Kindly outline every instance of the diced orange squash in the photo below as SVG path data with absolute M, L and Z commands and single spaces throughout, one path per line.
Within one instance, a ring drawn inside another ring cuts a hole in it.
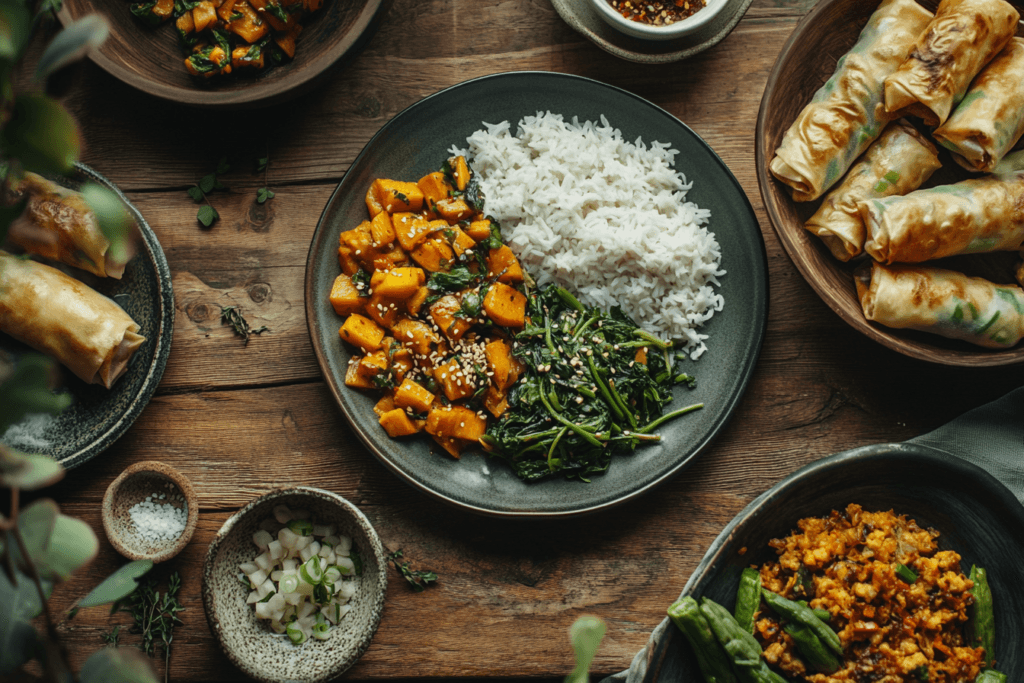
M 413 423 L 402 409 L 397 408 L 380 416 L 379 422 L 388 434 L 392 438 L 414 434 L 418 432 L 417 426 Z
M 361 357 L 353 357 L 350 361 L 346 369 L 345 384 L 351 387 L 366 389 L 372 389 L 376 387 L 371 381 L 358 372 Z
M 472 395 L 477 388 L 475 384 L 476 380 L 475 374 L 471 375 L 465 374 L 457 360 L 452 359 L 434 368 L 433 373 L 434 378 L 441 387 L 448 401 L 455 401 Z
M 488 316 L 497 324 L 507 327 L 523 327 L 525 320 L 526 296 L 513 288 L 501 282 L 495 282 L 490 287 L 484 298 L 483 307 Z
M 455 316 L 461 309 L 461 302 L 459 298 L 450 294 L 442 297 L 432 304 L 430 308 L 430 316 L 438 328 L 452 341 L 458 341 L 471 328 L 472 324 L 467 318 Z
M 358 312 L 362 310 L 366 300 L 360 296 L 360 293 L 349 275 L 342 273 L 334 281 L 329 298 L 331 304 L 338 315 L 345 316 Z
M 340 329 L 339 333 L 342 339 L 369 352 L 378 351 L 385 335 L 384 330 L 373 321 L 356 313 L 350 315 Z
M 404 304 L 399 300 L 381 295 L 375 290 L 372 296 L 366 301 L 365 310 L 367 317 L 382 327 L 389 328 L 397 321 L 401 308 L 404 312 Z
M 176 27 L 180 34 L 185 35 L 195 32 L 195 28 L 191 12 L 185 12 L 175 22 Z
M 400 299 L 405 299 L 415 294 L 425 281 L 425 275 L 422 269 L 413 267 L 395 268 L 387 272 L 382 282 L 373 286 L 374 294 Z
M 506 283 L 519 283 L 524 281 L 523 271 L 517 258 L 510 248 L 506 245 L 502 245 L 499 249 L 491 249 L 487 258 L 488 270 L 488 277 L 498 276 L 498 281 Z
M 439 172 L 433 172 L 420 179 L 417 184 L 423 193 L 427 206 L 432 208 L 437 201 L 449 197 L 453 189 L 446 179 L 443 173 Z
M 217 21 L 216 9 L 213 3 L 208 0 L 203 0 L 192 9 L 193 21 L 196 32 L 201 32 Z
M 375 405 L 373 409 L 375 413 L 379 416 L 383 415 L 385 413 L 395 409 L 395 403 L 392 394 L 385 394 Z
M 240 46 L 232 50 L 232 66 L 235 68 L 252 68 L 261 69 L 264 65 L 263 51 L 257 51 L 257 56 L 251 57 L 251 46 Z
M 489 386 L 484 396 L 484 405 L 491 414 L 496 418 L 501 416 L 508 408 L 508 403 L 506 395 L 498 390 L 495 386 Z
M 379 204 L 389 213 L 404 212 L 417 212 L 421 210 L 423 205 L 423 193 L 415 183 L 383 179 L 376 179 L 371 187 L 375 193 Z
M 393 227 L 401 248 L 412 251 L 418 244 L 424 240 L 433 229 L 428 220 L 419 215 L 406 212 L 392 214 Z
M 398 244 L 394 244 L 394 248 L 385 255 L 395 266 L 403 266 L 409 263 L 409 259 L 403 248 Z
M 466 160 L 462 154 L 449 161 L 453 171 L 453 177 L 456 184 L 456 188 L 460 191 L 464 191 L 468 185 L 470 178 L 470 171 Z
M 372 244 L 376 247 L 380 247 L 393 244 L 397 237 L 393 227 L 391 215 L 386 212 L 381 212 L 372 218 L 371 223 L 371 238 Z
M 268 22 L 275 31 L 282 32 L 289 32 L 297 23 L 297 15 L 285 12 L 288 19 L 283 22 L 272 12 L 265 9 L 260 15 Z M 265 8 L 272 6 L 276 6 L 281 7 L 281 3 L 276 0 L 248 0 L 256 8 L 257 2 L 262 2 Z
M 647 347 L 641 347 L 637 349 L 634 358 L 635 362 L 645 365 L 647 364 Z
M 439 342 L 440 338 L 428 325 L 420 321 L 407 318 L 400 318 L 392 327 L 395 338 L 421 356 L 427 356 L 431 350 L 431 345 Z
M 435 210 L 450 223 L 454 223 L 472 217 L 474 212 L 462 198 L 456 197 L 452 198 L 447 198 L 437 201 Z
M 275 35 L 274 41 L 289 58 L 294 58 L 297 38 L 304 28 L 299 24 L 295 23 L 289 27 L 287 33 Z M 294 17 L 292 15 L 289 22 L 295 22 Z
M 429 295 L 429 289 L 425 286 L 420 286 L 414 294 L 409 297 L 406 301 L 407 310 L 410 315 L 414 316 L 418 315 L 427 298 Z
M 374 263 L 381 258 L 382 253 L 373 246 L 370 229 L 371 225 L 369 221 L 365 221 L 355 228 L 341 233 L 340 238 L 341 244 L 350 248 L 352 257 L 370 271 L 376 270 Z
M 427 417 L 426 431 L 436 436 L 452 438 L 469 441 L 475 441 L 486 432 L 486 420 L 471 409 L 461 406 L 455 405 L 432 408 Z
M 453 249 L 458 256 L 462 256 L 466 251 L 474 248 L 476 244 L 472 237 L 465 233 L 457 226 L 453 226 L 452 229 L 454 233 L 451 242 Z
M 379 213 L 383 211 L 383 207 L 380 202 L 376 192 L 375 186 L 372 183 L 370 187 L 367 191 L 365 197 L 365 202 L 369 213 L 371 217 L 375 217 Z
M 230 23 L 231 17 L 234 13 L 234 7 L 236 0 L 223 0 L 217 9 L 217 14 L 224 23 Z M 181 16 L 183 16 L 191 14 L 187 12 Z
M 423 387 L 419 384 L 408 379 L 404 379 L 395 392 L 394 399 L 394 403 L 397 407 L 404 408 L 410 408 L 417 413 L 425 413 L 429 411 L 435 399 L 435 395 Z
M 384 280 L 387 274 L 387 271 L 381 270 L 376 270 L 372 272 L 370 279 L 370 293 L 376 292 L 377 288 Z
M 356 274 L 360 269 L 360 264 L 355 258 L 351 249 L 345 245 L 341 245 L 338 252 L 339 264 L 342 272 L 350 276 Z
M 433 272 L 448 270 L 454 256 L 452 249 L 444 239 L 435 238 L 424 241 L 411 251 L 411 255 L 414 261 L 427 270 Z
M 161 18 L 161 20 L 166 20 L 172 16 L 174 8 L 174 0 L 157 0 L 155 5 L 149 10 L 152 14 Z
M 357 373 L 364 378 L 369 380 L 387 370 L 389 366 L 387 355 L 381 349 L 372 353 L 369 353 L 360 360 L 357 367 Z
M 493 374 L 491 379 L 495 387 L 503 393 L 507 390 L 510 385 L 508 380 L 511 367 L 511 349 L 505 341 L 499 339 L 490 342 L 485 347 L 485 356 L 488 362 L 490 369 Z
M 491 234 L 491 222 L 489 219 L 473 220 L 466 230 L 467 234 L 477 242 L 488 239 Z
M 399 350 L 394 352 L 391 356 L 391 365 L 395 380 L 400 383 L 405 379 L 406 375 L 414 366 L 412 358 L 412 354 L 410 350 L 404 347 Z
M 233 14 L 241 14 L 242 17 L 230 22 L 227 28 L 249 43 L 254 43 L 261 39 L 270 29 L 269 25 L 260 18 L 255 10 L 245 0 L 238 0 L 233 7 Z M 201 30 L 196 23 L 196 31 Z
M 461 452 L 466 445 L 465 443 L 450 437 L 440 437 L 432 435 L 433 440 L 454 458 L 459 459 L 461 455 Z

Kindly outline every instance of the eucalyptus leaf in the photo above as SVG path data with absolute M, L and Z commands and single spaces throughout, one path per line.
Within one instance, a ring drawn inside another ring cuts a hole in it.
M 0 433 L 6 431 L 7 427 L 20 421 L 28 413 L 44 413 L 56 414 L 68 407 L 73 400 L 70 394 L 54 394 L 50 389 L 50 378 L 56 363 L 51 359 L 40 354 L 26 353 L 19 358 L 12 372 L 0 385 Z
M 31 22 L 31 16 L 23 0 L 0 0 L 0 61 L 12 63 L 18 60 L 27 44 L 30 36 Z
M 19 160 L 25 169 L 43 174 L 68 173 L 81 152 L 81 138 L 78 126 L 73 117 L 61 103 L 47 95 L 31 93 L 18 95 L 14 102 L 11 117 L 0 134 L 0 144 L 5 155 Z
M 199 203 L 203 201 L 204 195 L 200 188 L 197 186 L 193 186 L 188 188 L 187 193 L 192 198 L 194 202 Z
M 565 678 L 565 683 L 587 683 L 589 679 L 589 668 L 604 636 L 606 631 L 606 623 L 601 619 L 594 616 L 584 615 L 576 620 L 570 628 L 570 639 L 576 655 L 576 666 L 572 673 Z
M 203 193 L 208 193 L 212 191 L 216 183 L 216 177 L 214 174 L 210 174 L 203 177 L 199 182 L 199 187 Z
M 56 35 L 46 48 L 37 66 L 35 77 L 37 81 L 43 81 L 58 70 L 82 58 L 91 50 L 99 47 L 108 37 L 110 28 L 106 18 L 96 14 L 91 14 L 75 21 Z
M 36 585 L 26 576 L 19 573 L 17 577 L 17 584 L 12 584 L 5 572 L 0 572 L 0 677 L 8 675 L 17 670 L 30 659 L 36 649 L 38 641 L 37 632 L 30 621 L 42 612 L 42 606 Z M 47 599 L 52 591 L 52 583 L 42 582 L 43 592 Z
M 36 490 L 53 484 L 63 478 L 65 471 L 59 463 L 47 455 L 22 453 L 0 445 L 0 486 L 25 490 Z
M 65 580 L 75 571 L 89 562 L 96 556 L 100 545 L 95 534 L 89 526 L 81 520 L 63 515 L 58 515 L 49 544 L 42 559 L 37 565 L 40 575 L 48 579 Z
M 147 657 L 135 648 L 125 647 L 106 647 L 92 654 L 82 666 L 79 676 L 82 683 L 157 683 L 158 679 Z
M 17 527 L 25 546 L 25 550 L 31 560 L 37 567 L 44 559 L 59 516 L 59 506 L 51 499 L 40 499 L 21 509 L 18 518 Z M 9 542 L 9 550 L 16 566 L 26 571 L 27 564 L 19 546 L 12 537 Z
M 83 608 L 107 604 L 123 599 L 132 593 L 138 586 L 138 579 L 151 570 L 153 566 L 152 560 L 136 560 L 123 566 L 108 577 L 79 602 L 78 607 Z

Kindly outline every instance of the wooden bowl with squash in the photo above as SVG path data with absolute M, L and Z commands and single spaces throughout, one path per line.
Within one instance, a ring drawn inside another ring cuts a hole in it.
M 1024 363 L 1024 341 L 1009 349 L 989 349 L 923 332 L 885 327 L 865 319 L 856 290 L 854 272 L 862 262 L 855 259 L 845 263 L 836 259 L 822 241 L 804 228 L 804 224 L 817 210 L 822 201 L 794 202 L 789 188 L 771 175 L 769 165 L 785 133 L 818 88 L 827 81 L 836 68 L 836 61 L 854 45 L 860 32 L 880 3 L 876 0 L 820 0 L 800 22 L 783 48 L 768 79 L 758 115 L 755 144 L 756 166 L 759 187 L 769 219 L 786 251 L 801 274 L 829 307 L 857 331 L 891 349 L 913 358 L 946 365 L 981 367 Z M 1020 258 L 1014 251 L 951 257 L 921 264 L 954 270 L 1002 284 L 1015 284 L 1014 270 Z M 923 187 L 957 182 L 973 175 L 959 168 L 948 153 L 940 148 L 941 167 Z M 938 0 L 918 0 L 919 4 L 934 13 Z
M 101 47 L 90 54 L 92 60 L 111 75 L 129 85 L 159 98 L 198 107 L 236 108 L 277 104 L 309 91 L 325 77 L 332 67 L 358 52 L 372 36 L 390 4 L 388 0 L 323 0 L 322 5 L 302 20 L 302 30 L 295 40 L 294 57 L 267 69 L 234 69 L 231 74 L 206 77 L 191 75 L 184 66 L 188 53 L 180 44 L 174 16 L 157 26 L 150 26 L 132 12 L 132 6 L 151 2 L 137 3 L 120 0 L 65 0 L 58 16 L 63 26 L 90 14 L 100 14 L 107 19 L 111 27 L 110 36 Z M 212 0 L 212 6 L 219 6 L 223 0 Z M 159 0 L 164 3 L 177 4 L 172 0 Z

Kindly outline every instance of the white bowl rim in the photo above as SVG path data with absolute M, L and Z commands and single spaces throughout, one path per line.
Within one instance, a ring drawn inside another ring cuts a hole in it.
M 611 6 L 608 0 L 587 0 L 595 10 L 609 25 L 618 30 L 638 38 L 652 40 L 668 40 L 678 38 L 695 32 L 708 24 L 729 4 L 729 0 L 707 0 L 707 5 L 692 15 L 681 21 L 667 26 L 655 26 L 627 19 L 616 12 Z

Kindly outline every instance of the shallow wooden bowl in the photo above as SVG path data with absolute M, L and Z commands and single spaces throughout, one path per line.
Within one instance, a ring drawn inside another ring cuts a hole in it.
M 860 261 L 843 263 L 835 259 L 821 241 L 803 228 L 803 224 L 818 208 L 820 201 L 799 203 L 793 201 L 787 187 L 770 175 L 769 164 L 786 131 L 815 92 L 833 73 L 837 60 L 853 46 L 861 30 L 879 3 L 874 0 L 821 0 L 801 21 L 782 50 L 769 77 L 759 111 L 756 132 L 756 162 L 759 187 L 769 218 L 783 246 L 802 275 L 821 297 L 844 321 L 873 340 L 910 357 L 947 365 L 970 366 L 991 366 L 1024 363 L 1024 342 L 1007 350 L 990 350 L 931 334 L 888 328 L 865 320 L 856 294 L 853 273 Z M 1013 252 L 943 259 L 934 265 L 988 278 L 994 282 L 1015 284 L 1013 270 L 1017 257 Z M 932 186 L 964 179 L 969 175 L 957 166 L 946 151 L 940 150 L 943 166 L 925 186 Z M 931 12 L 937 7 L 937 0 L 919 0 Z
M 327 0 L 319 10 L 307 20 L 297 43 L 295 59 L 258 75 L 231 75 L 206 79 L 195 79 L 184 70 L 184 58 L 172 20 L 156 28 L 145 27 L 130 11 L 131 3 L 121 0 L 65 0 L 58 16 L 64 25 L 88 14 L 97 13 L 107 17 L 111 27 L 110 38 L 90 57 L 98 66 L 125 83 L 157 97 L 193 106 L 232 108 L 244 106 L 264 106 L 279 103 L 309 90 L 319 83 L 332 66 L 359 50 L 374 32 L 389 3 L 385 0 Z

